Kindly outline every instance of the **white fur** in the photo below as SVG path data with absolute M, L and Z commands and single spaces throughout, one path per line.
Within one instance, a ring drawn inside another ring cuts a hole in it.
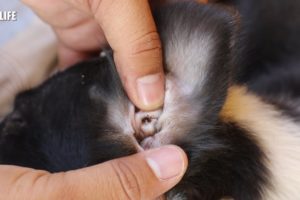
M 271 173 L 271 178 L 270 183 L 273 185 L 269 188 L 265 188 L 263 200 L 296 200 L 300 199 L 300 124 L 287 116 L 284 116 L 280 111 L 276 110 L 273 106 L 265 104 L 253 95 L 243 92 L 240 99 L 233 102 L 232 108 L 230 116 L 232 118 L 251 132 L 253 133 L 267 157 L 266 164 Z
M 287 117 L 283 117 L 277 111 L 269 111 L 267 112 L 261 112 L 258 120 L 251 121 L 253 130 L 257 132 L 256 136 L 259 140 L 269 160 L 268 166 L 272 174 L 271 182 L 274 187 L 266 190 L 265 200 L 293 200 L 300 199 L 300 126 Z
M 202 110 L 201 105 L 195 107 L 193 103 L 193 95 L 189 94 L 185 95 L 186 91 L 185 88 L 190 88 L 189 86 L 181 84 L 176 80 L 169 76 L 167 76 L 166 86 L 165 101 L 163 111 L 160 117 L 159 117 L 157 126 L 160 131 L 152 137 L 147 138 L 143 141 L 142 146 L 148 147 L 157 147 L 168 144 L 173 143 L 177 138 L 185 137 L 184 134 L 188 132 L 190 128 L 195 127 L 197 117 Z
M 215 45 L 212 38 L 208 35 L 202 35 L 200 38 L 198 35 L 186 37 L 176 37 L 176 35 L 171 38 L 166 45 L 165 50 L 166 64 L 169 71 L 171 71 L 171 76 L 173 76 L 178 82 L 182 82 L 182 85 L 186 86 L 185 91 L 186 93 L 191 95 L 192 91 L 196 88 L 198 89 L 203 87 L 211 60 L 212 53 Z
M 197 107 L 194 106 L 195 95 L 198 95 L 206 82 L 208 69 L 210 62 L 213 49 L 215 45 L 212 38 L 208 35 L 200 37 L 191 35 L 188 37 L 177 37 L 173 35 L 173 37 L 169 39 L 165 46 L 166 65 L 170 72 L 166 76 L 166 90 L 163 110 L 155 128 L 160 131 L 153 136 L 151 136 L 146 138 L 141 144 L 144 148 L 151 148 L 172 143 L 177 139 L 181 137 L 185 137 L 183 134 L 188 132 L 190 128 L 194 127 L 196 122 L 197 116 L 201 113 L 203 108 L 200 101 Z M 133 123 L 136 119 L 136 117 L 132 117 L 132 114 L 129 114 L 129 110 L 123 106 L 124 102 L 118 101 L 118 103 L 114 102 L 109 107 L 109 113 L 112 123 L 118 124 L 118 125 L 124 134 L 133 135 L 136 128 L 134 126 L 139 123 Z M 147 111 L 143 114 L 147 115 Z M 148 127 L 143 127 L 147 129 Z
M 205 84 L 213 50 L 215 45 L 210 35 L 202 35 L 201 37 L 197 35 L 190 35 L 184 38 L 181 34 L 189 34 L 180 32 L 180 35 L 176 35 L 176 30 L 173 35 L 170 37 L 165 45 L 166 66 L 170 73 L 166 75 L 166 88 L 163 112 L 158 121 L 158 127 L 161 131 L 156 134 L 152 137 L 147 138 L 142 142 L 142 146 L 147 147 L 157 147 L 163 145 L 172 143 L 177 139 L 186 136 L 184 134 L 188 132 L 190 128 L 195 127 L 196 120 L 201 113 L 203 108 L 201 105 L 201 99 L 197 98 L 198 102 L 195 102 L 195 95 L 199 94 Z M 198 106 L 193 106 L 197 103 Z M 198 34 L 196 32 L 192 34 Z

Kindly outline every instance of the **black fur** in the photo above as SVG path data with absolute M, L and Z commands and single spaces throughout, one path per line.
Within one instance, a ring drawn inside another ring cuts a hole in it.
M 186 199 L 193 199 L 214 200 L 227 196 L 245 200 L 260 199 L 262 194 L 261 187 L 267 185 L 268 170 L 264 166 L 265 158 L 264 154 L 253 137 L 245 130 L 237 124 L 227 123 L 223 122 L 219 117 L 219 113 L 225 100 L 227 89 L 230 85 L 231 79 L 230 73 L 237 73 L 234 64 L 233 55 L 234 49 L 233 45 L 238 34 L 235 22 L 235 16 L 233 12 L 225 11 L 223 7 L 215 6 L 210 6 L 198 7 L 193 4 L 183 5 L 179 4 L 168 8 L 156 15 L 156 19 L 159 23 L 158 26 L 164 46 L 168 46 L 168 44 L 176 35 L 179 31 L 174 31 L 178 26 L 182 31 L 180 35 L 185 35 L 186 40 L 193 40 L 189 37 L 195 32 L 199 32 L 199 38 L 203 34 L 207 34 L 213 37 L 216 47 L 213 52 L 213 62 L 210 63 L 207 81 L 204 85 L 202 90 L 197 98 L 199 102 L 205 107 L 205 112 L 198 116 L 198 126 L 193 128 L 191 132 L 184 134 L 189 137 L 181 138 L 175 143 L 180 146 L 188 153 L 190 164 L 187 172 L 181 183 L 172 191 L 167 195 L 171 199 L 179 193 Z M 190 11 L 182 15 L 182 10 Z M 201 100 L 204 98 L 208 99 L 205 101 Z M 172 30 L 175 32 L 171 36 Z M 174 19 L 170 22 L 170 18 Z
M 251 91 L 256 93 L 268 103 L 275 105 L 287 115 L 299 121 L 300 117 L 300 110 L 299 106 L 300 100 L 300 38 L 300 1 L 296 0 L 275 1 L 264 0 L 260 1 L 252 0 L 245 1 L 235 0 L 230 0 L 229 4 L 235 6 L 240 12 L 242 24 L 241 25 L 240 42 L 237 44 L 236 61 L 239 67 L 239 72 L 236 79 L 239 84 L 246 84 Z
M 0 164 L 12 164 L 55 172 L 63 171 L 80 168 L 102 162 L 114 158 L 131 154 L 136 152 L 129 140 L 125 136 L 120 134 L 113 125 L 109 124 L 107 120 L 107 108 L 105 107 L 107 99 L 113 100 L 116 95 L 122 94 L 122 88 L 116 72 L 107 59 L 96 59 L 79 64 L 66 71 L 55 76 L 38 88 L 22 93 L 16 98 L 14 111 L 2 122 L 0 131 L 1 135 L 0 142 Z M 91 88 L 96 88 L 99 94 L 97 99 L 90 98 Z
M 201 113 L 199 117 L 199 123 L 209 124 L 209 123 L 218 121 L 218 115 L 224 103 L 227 93 L 227 89 L 230 85 L 231 77 L 230 73 L 233 71 L 232 54 L 233 49 L 231 45 L 232 45 L 235 35 L 235 20 L 231 13 L 225 11 L 223 7 L 207 5 L 205 6 L 192 3 L 180 3 L 161 9 L 160 12 L 155 13 L 155 20 L 158 22 L 157 27 L 162 40 L 163 48 L 170 45 L 170 43 L 176 43 L 176 40 L 180 40 L 182 43 L 189 44 L 189 42 L 198 42 L 199 46 L 204 45 L 201 40 L 194 39 L 196 38 L 203 38 L 204 35 L 209 35 L 213 43 L 214 47 L 213 51 L 209 52 L 213 58 L 209 65 L 205 82 L 195 92 L 196 99 L 205 107 L 205 112 Z M 197 55 L 189 57 L 191 61 L 191 66 L 180 66 L 183 67 L 203 68 L 207 66 L 201 66 L 197 61 L 201 59 Z M 192 54 L 195 53 L 192 51 L 200 51 L 197 49 L 187 49 L 184 44 L 178 47 Z M 169 63 L 165 63 L 166 69 L 168 72 Z M 190 80 L 197 76 L 191 74 Z M 167 60 L 166 54 L 164 60 Z
M 225 196 L 237 199 L 248 200 L 261 199 L 262 186 L 266 186 L 267 182 L 268 172 L 263 163 L 265 158 L 264 154 L 253 137 L 237 124 L 229 122 L 225 123 L 220 119 L 217 124 L 205 130 L 196 127 L 192 132 L 190 137 L 184 139 L 178 143 L 189 155 L 190 165 L 188 171 L 180 184 L 175 188 L 186 195 L 188 199 L 207 199 L 211 200 L 220 199 Z
M 254 0 L 231 0 L 231 4 L 237 7 L 241 16 L 241 38 L 243 42 L 238 43 L 239 47 L 237 54 L 239 62 L 238 63 L 242 70 L 238 77 L 240 82 L 249 84 L 250 85 L 254 84 L 262 77 L 269 77 L 270 72 L 275 79 L 274 70 L 288 70 L 296 64 L 300 62 L 300 42 L 299 38 L 300 32 L 300 1 L 296 0 L 275 1 L 269 0 L 264 0 L 260 1 Z M 281 77 L 281 72 L 277 71 L 277 78 Z M 265 84 L 256 84 L 261 87 Z M 296 83 L 294 86 L 298 86 Z

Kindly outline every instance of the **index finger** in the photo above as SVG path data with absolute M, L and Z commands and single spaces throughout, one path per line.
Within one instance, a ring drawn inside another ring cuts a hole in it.
M 147 0 L 91 0 L 85 2 L 90 2 L 89 6 L 99 24 L 104 32 L 108 42 L 114 51 L 114 57 L 121 79 L 129 97 L 138 108 L 145 110 L 151 110 L 159 107 L 162 105 L 164 97 L 164 77 L 162 63 L 162 58 L 161 45 L 149 4 Z M 75 5 L 77 1 L 68 0 L 74 5 Z

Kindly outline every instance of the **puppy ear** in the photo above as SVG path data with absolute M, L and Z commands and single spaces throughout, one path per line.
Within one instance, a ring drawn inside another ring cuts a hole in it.
M 185 83 L 190 87 L 192 93 L 198 93 L 201 91 L 194 91 L 195 87 L 198 90 L 208 84 L 210 85 L 212 80 L 217 81 L 219 80 L 223 82 L 221 85 L 227 84 L 229 77 L 229 71 L 234 32 L 236 23 L 234 15 L 227 9 L 221 6 L 213 5 L 204 5 L 193 2 L 178 4 L 164 8 L 163 12 L 161 11 L 156 14 L 156 19 L 163 44 L 165 66 L 176 78 Z

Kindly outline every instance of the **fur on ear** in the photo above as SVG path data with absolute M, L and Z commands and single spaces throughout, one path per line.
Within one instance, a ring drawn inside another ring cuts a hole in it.
M 199 123 L 203 124 L 216 122 L 220 111 L 225 99 L 230 80 L 230 72 L 232 65 L 232 52 L 236 18 L 231 12 L 218 6 L 204 5 L 193 2 L 181 3 L 162 8 L 156 12 L 154 16 L 162 39 L 166 74 L 166 89 L 164 107 L 161 115 L 158 120 L 158 132 L 152 138 L 148 138 L 143 145 L 153 147 L 171 143 L 181 138 L 194 127 Z

